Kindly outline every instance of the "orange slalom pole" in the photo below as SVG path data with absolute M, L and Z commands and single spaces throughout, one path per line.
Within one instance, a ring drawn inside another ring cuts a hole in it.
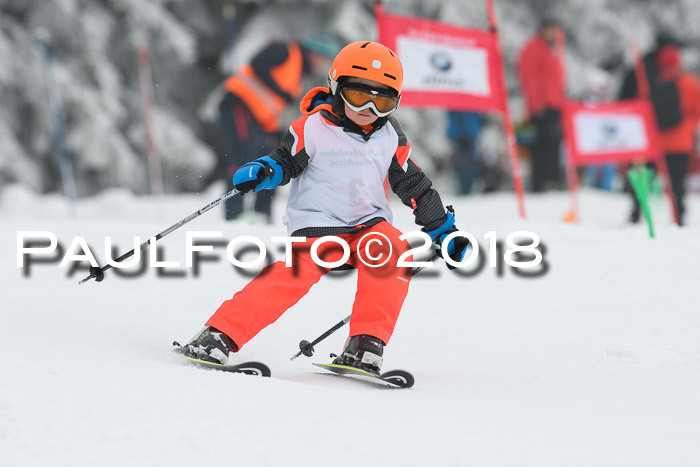
M 568 143 L 573 136 L 566 133 L 566 125 L 561 125 L 564 132 L 564 139 L 566 148 L 565 155 L 565 166 L 567 187 L 570 195 L 571 206 L 569 212 L 564 216 L 563 222 L 572 223 L 578 222 L 580 218 L 579 203 L 579 193 L 578 176 L 576 170 L 576 166 L 571 157 L 568 148 Z M 565 60 L 566 44 L 566 38 L 563 29 L 557 28 L 556 40 L 557 54 L 564 77 L 564 82 L 567 82 L 566 64 Z M 565 118 L 568 112 L 568 101 L 566 101 L 561 118 Z
M 157 149 L 154 122 L 154 111 L 153 84 L 148 43 L 145 36 L 139 35 L 136 40 L 136 47 L 138 66 L 138 71 L 144 128 L 146 139 L 146 144 L 150 183 L 150 188 L 151 194 L 156 196 L 160 199 L 163 194 L 163 182 L 160 155 Z
M 521 218 L 525 220 L 526 216 L 522 179 L 520 173 L 518 156 L 516 146 L 515 134 L 510 111 L 508 104 L 508 93 L 506 85 L 506 79 L 504 67 L 501 65 L 501 74 L 500 78 L 501 84 L 501 90 L 503 97 L 503 117 L 511 168 L 511 174 L 514 188 L 518 202 L 519 213 Z M 496 51 L 502 64 L 502 53 L 495 15 L 493 0 L 486 0 L 487 11 L 490 29 L 494 34 Z

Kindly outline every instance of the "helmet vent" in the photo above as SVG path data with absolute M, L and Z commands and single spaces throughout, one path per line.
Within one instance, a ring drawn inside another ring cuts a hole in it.
M 367 68 L 355 65 L 353 65 L 352 68 L 357 69 L 364 70 L 362 71 L 367 71 Z
M 396 80 L 396 77 L 393 76 L 389 74 L 385 73 L 384 72 L 384 76 L 385 76 L 391 79 Z
M 371 43 L 369 42 L 367 42 L 363 44 L 360 48 L 364 48 Z

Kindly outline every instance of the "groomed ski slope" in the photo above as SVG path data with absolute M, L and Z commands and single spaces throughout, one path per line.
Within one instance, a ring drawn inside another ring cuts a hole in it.
M 102 260 L 106 235 L 124 251 L 132 248 L 133 237 L 153 235 L 221 195 L 216 189 L 197 196 L 168 196 L 159 203 L 115 190 L 79 203 L 77 219 L 66 219 L 64 203 L 59 197 L 33 195 L 15 186 L 0 192 L 0 247 L 2 298 L 0 309 L 0 464 L 8 466 L 209 466 L 358 466 L 696 466 L 700 457 L 700 197 L 689 198 L 688 228 L 671 227 L 666 202 L 657 207 L 657 239 L 649 239 L 644 226 L 623 226 L 629 202 L 623 195 L 584 191 L 581 195 L 582 221 L 578 226 L 560 222 L 569 205 L 565 193 L 527 196 L 528 221 L 519 220 L 512 194 L 464 198 L 442 196 L 456 207 L 458 227 L 475 235 L 485 248 L 484 234 L 495 230 L 499 239 L 518 229 L 536 232 L 547 247 L 548 273 L 542 277 L 524 280 L 506 267 L 501 278 L 488 266 L 472 278 L 450 274 L 441 260 L 433 272 L 416 275 L 392 340 L 385 353 L 385 369 L 404 368 L 414 373 L 417 385 L 411 390 L 386 390 L 325 374 L 310 364 L 342 349 L 347 326 L 317 346 L 316 357 L 289 360 L 301 339 L 311 340 L 350 313 L 356 274 L 323 278 L 303 300 L 242 350 L 241 359 L 261 360 L 271 367 L 274 377 L 266 379 L 191 368 L 169 351 L 172 340 L 189 340 L 222 301 L 229 298 L 250 279 L 234 271 L 219 249 L 219 263 L 203 263 L 200 277 L 160 278 L 153 269 L 136 279 L 122 279 L 108 272 L 103 283 L 76 284 L 86 273 L 70 276 L 55 263 L 34 265 L 27 279 L 16 265 L 17 230 L 53 231 L 65 248 L 75 236 L 83 236 Z M 269 237 L 287 234 L 281 223 L 266 227 L 224 222 L 219 207 L 162 240 L 166 261 L 184 261 L 185 230 L 222 231 L 227 241 L 238 235 L 255 235 L 270 246 Z M 404 231 L 415 230 L 410 210 L 394 201 L 395 223 Z

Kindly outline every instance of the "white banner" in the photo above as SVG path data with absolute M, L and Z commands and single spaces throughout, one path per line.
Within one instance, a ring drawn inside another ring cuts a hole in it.
M 398 54 L 401 58 L 404 69 L 404 77 L 403 90 L 414 91 L 445 92 L 454 92 L 486 97 L 490 96 L 491 92 L 489 80 L 488 49 L 457 47 L 428 41 L 424 39 L 405 36 L 397 36 L 396 41 Z
M 573 116 L 573 124 L 579 155 L 619 152 L 643 152 L 648 151 L 650 146 L 644 119 L 641 115 L 633 114 L 622 114 L 580 111 Z

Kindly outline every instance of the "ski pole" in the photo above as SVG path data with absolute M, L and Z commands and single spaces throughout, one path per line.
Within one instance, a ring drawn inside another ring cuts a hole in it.
M 154 243 L 170 233 L 178 229 L 187 223 L 218 205 L 227 199 L 239 194 L 240 192 L 234 188 L 234 189 L 190 215 L 176 223 L 140 245 L 139 250 L 143 250 L 153 242 Z M 112 268 L 112 265 L 109 264 L 102 267 L 97 267 L 91 266 L 89 275 L 78 283 L 82 284 L 94 278 L 96 282 L 101 282 L 104 278 L 104 272 Z M 135 253 L 136 249 L 133 249 L 113 261 L 120 262 L 130 257 Z
M 314 346 L 326 338 L 349 322 L 352 315 L 348 315 L 348 316 L 336 324 L 312 342 L 308 342 L 307 340 L 302 340 L 299 345 L 300 351 L 290 358 L 290 360 L 293 360 L 302 354 L 309 357 L 313 355 L 314 350 Z
M 350 314 L 313 341 L 309 342 L 306 340 L 302 340 L 299 345 L 300 351 L 291 357 L 290 360 L 293 360 L 303 354 L 308 357 L 312 357 L 314 350 L 314 346 L 325 339 L 337 330 L 344 326 L 344 325 L 350 321 L 352 314 Z M 414 268 L 411 275 L 415 275 L 419 272 L 426 268 L 426 266 Z M 427 260 L 432 263 L 441 256 L 437 253 Z

